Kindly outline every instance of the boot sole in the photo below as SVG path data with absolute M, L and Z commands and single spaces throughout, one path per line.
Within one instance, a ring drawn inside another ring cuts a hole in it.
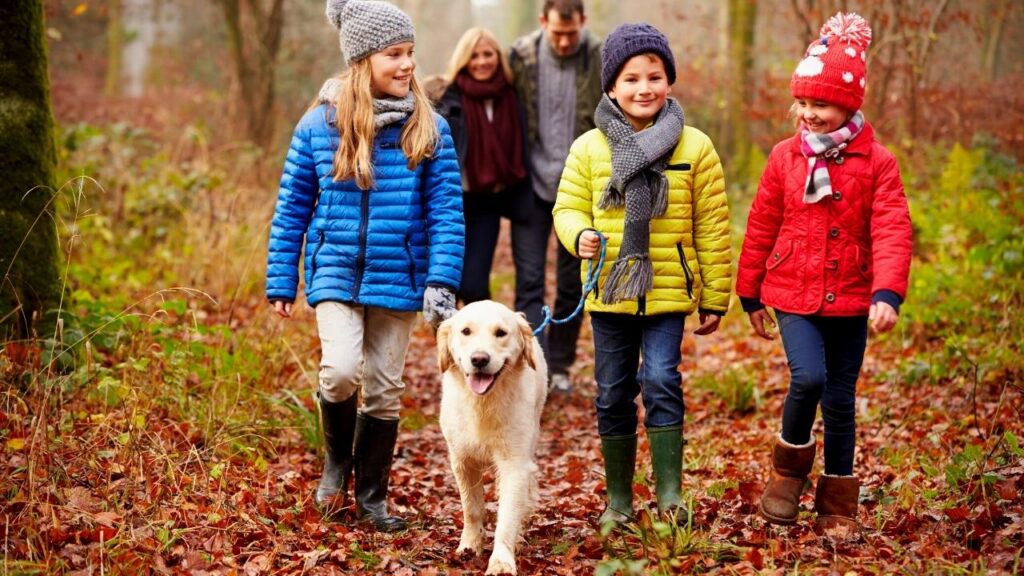
M 774 524 L 789 526 L 796 523 L 797 517 L 787 518 L 776 516 L 769 513 L 763 508 L 763 504 L 759 504 L 759 512 L 762 517 Z

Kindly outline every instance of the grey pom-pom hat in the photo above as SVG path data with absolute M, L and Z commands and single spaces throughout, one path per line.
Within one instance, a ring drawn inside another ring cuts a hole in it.
M 340 31 L 340 45 L 346 64 L 351 64 L 395 44 L 403 42 L 415 42 L 415 32 L 411 18 L 404 12 L 393 4 L 382 1 L 350 0 L 326 0 L 326 17 Z

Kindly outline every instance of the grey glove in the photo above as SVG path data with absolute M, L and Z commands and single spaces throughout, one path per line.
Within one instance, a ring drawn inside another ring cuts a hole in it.
M 423 310 L 424 319 L 436 330 L 441 323 L 453 315 L 456 309 L 455 306 L 456 299 L 453 291 L 447 287 L 428 285 L 424 291 Z

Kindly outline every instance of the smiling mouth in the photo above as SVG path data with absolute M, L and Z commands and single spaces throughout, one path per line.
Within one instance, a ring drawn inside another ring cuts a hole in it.
M 480 372 L 467 373 L 466 378 L 470 388 L 477 396 L 482 396 L 488 393 L 506 366 L 503 365 L 499 370 L 491 374 Z

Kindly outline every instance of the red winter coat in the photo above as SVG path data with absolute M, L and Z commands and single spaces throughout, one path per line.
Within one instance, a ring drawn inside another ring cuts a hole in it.
M 744 301 L 757 301 L 784 312 L 828 316 L 867 315 L 873 295 L 881 291 L 893 291 L 902 302 L 906 295 L 912 246 L 912 232 L 908 207 L 896 160 L 893 155 L 875 140 L 872 127 L 866 123 L 863 130 L 840 155 L 827 162 L 834 195 L 813 204 L 804 204 L 803 197 L 809 162 L 801 153 L 799 134 L 776 145 L 771 153 L 750 212 L 738 270 L 737 293 Z

